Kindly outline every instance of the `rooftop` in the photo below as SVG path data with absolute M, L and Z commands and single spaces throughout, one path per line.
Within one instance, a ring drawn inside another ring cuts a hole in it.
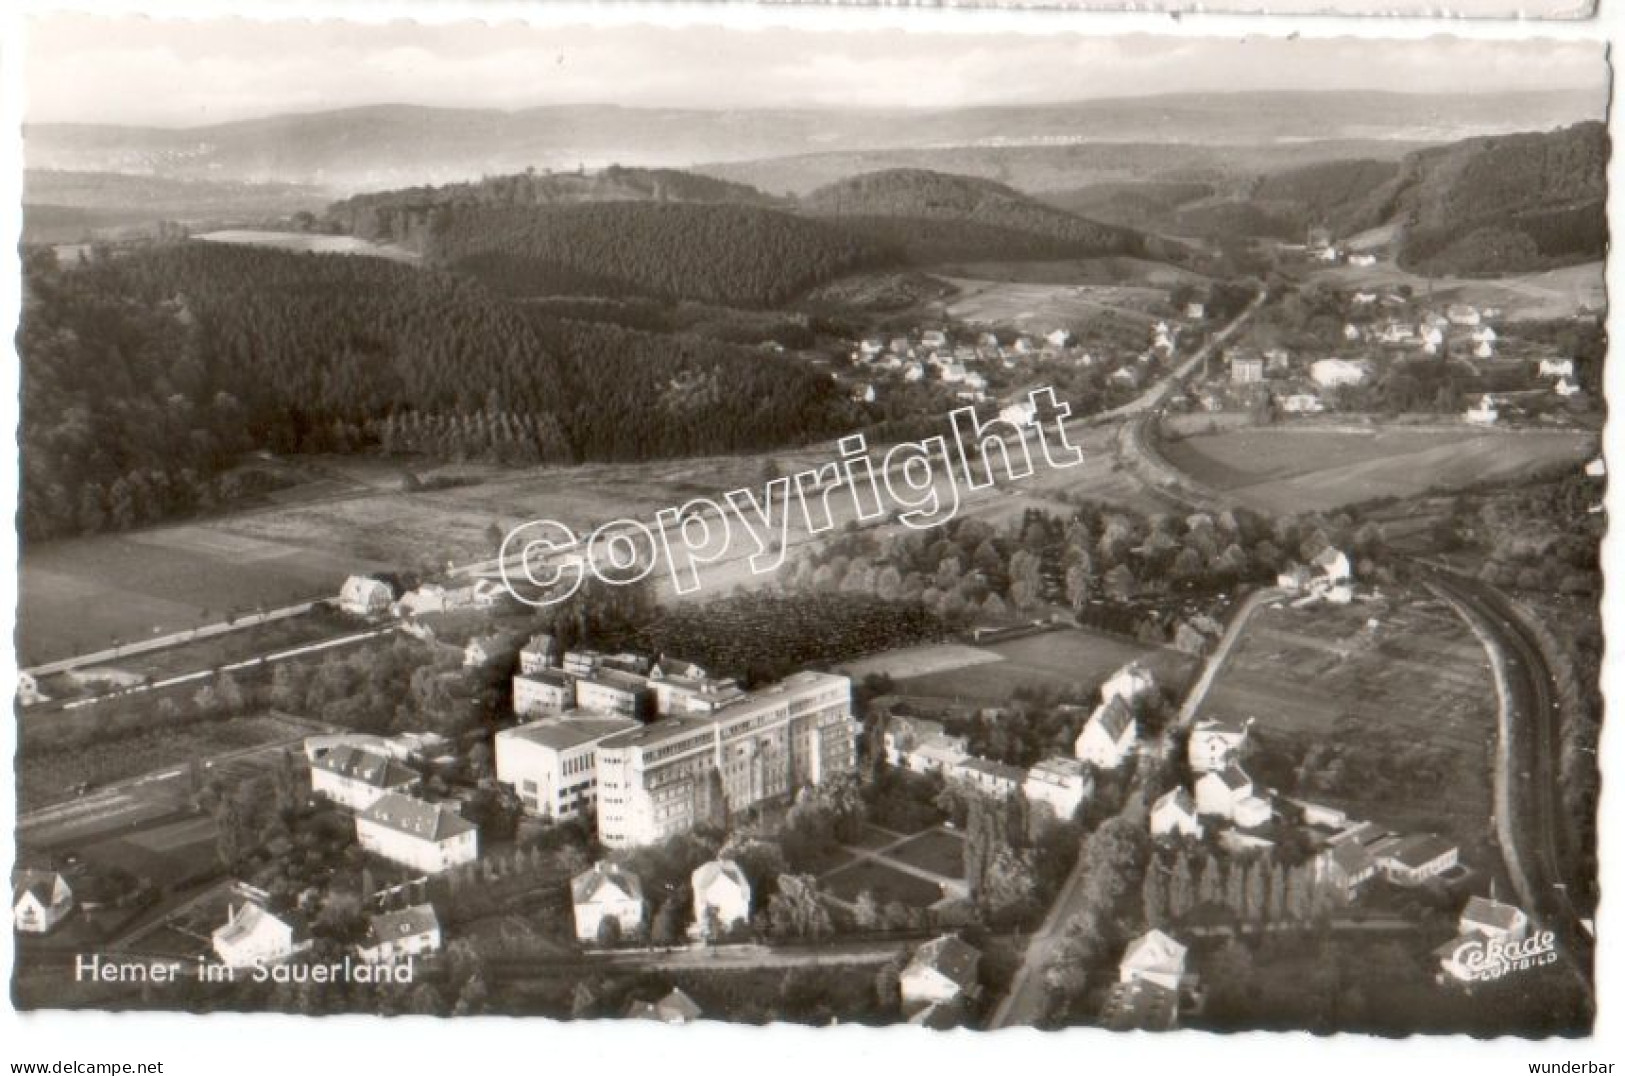
M 475 826 L 448 805 L 432 803 L 399 793 L 389 793 L 380 799 L 358 817 L 419 839 L 439 843 L 475 830 Z
M 614 715 L 602 715 L 579 711 L 573 711 L 567 714 L 548 717 L 498 732 L 496 737 L 524 740 L 555 751 L 562 751 L 596 742 L 619 733 L 644 727 L 633 719 Z

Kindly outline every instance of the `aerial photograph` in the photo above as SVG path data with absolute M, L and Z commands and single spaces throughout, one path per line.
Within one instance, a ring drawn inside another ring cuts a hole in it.
M 1598 838 L 1609 67 L 1604 46 L 1584 39 L 1044 33 L 598 23 L 174 21 L 53 14 L 28 21 L 23 129 L 12 1005 L 19 1010 L 465 1017 L 1006 1029 L 1576 1038 L 1594 1032 Z

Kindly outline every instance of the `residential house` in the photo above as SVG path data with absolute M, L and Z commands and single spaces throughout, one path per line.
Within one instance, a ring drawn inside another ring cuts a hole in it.
M 211 937 L 213 951 L 221 963 L 234 968 L 273 963 L 286 959 L 298 950 L 293 923 L 272 913 L 255 900 L 235 897 L 228 906 L 228 921 L 214 930 Z
M 35 675 L 26 671 L 19 671 L 17 675 L 16 700 L 18 705 L 25 707 L 36 705 L 50 699 L 39 690 L 37 679 Z
M 1357 326 L 1351 323 L 1346 323 L 1343 330 L 1343 334 L 1345 339 L 1352 342 L 1357 341 L 1361 338 L 1361 331 Z
M 1129 943 L 1119 964 L 1119 979 L 1120 983 L 1148 982 L 1177 994 L 1185 983 L 1187 947 L 1159 929 L 1152 929 Z
M 1355 253 L 1348 256 L 1348 264 L 1353 267 L 1372 267 L 1377 263 L 1377 259 L 1375 255 L 1368 253 Z M 1359 300 L 1358 294 L 1355 301 Z M 1373 302 L 1375 298 L 1373 294 L 1372 298 Z
M 977 757 L 966 757 L 950 770 L 951 778 L 969 785 L 978 791 L 995 798 L 1003 798 L 1016 795 L 1022 788 L 1026 777 L 1025 771 L 1018 767 Z
M 979 990 L 978 979 L 981 952 L 954 935 L 945 935 L 921 945 L 901 974 L 900 983 L 904 1011 L 909 1014 L 932 1003 L 949 1003 L 974 997 Z
M 718 859 L 700 865 L 691 875 L 696 933 L 708 936 L 715 930 L 720 932 L 750 923 L 752 887 L 739 865 L 734 860 Z
M 630 1002 L 625 1014 L 627 1019 L 650 1020 L 672 1025 L 685 1025 L 699 1019 L 704 1014 L 698 1004 L 679 988 L 673 987 L 668 994 L 654 1002 L 634 1000 Z
M 643 923 L 645 908 L 642 884 L 637 875 L 616 864 L 601 861 L 572 879 L 571 888 L 577 939 L 592 942 L 599 938 L 602 924 L 607 920 L 615 922 L 623 936 L 636 932 Z
M 556 641 L 552 635 L 545 633 L 538 633 L 531 636 L 519 652 L 520 668 L 521 674 L 530 675 L 545 669 L 552 669 L 558 664 L 559 656 Z
M 1334 547 L 1328 546 L 1312 559 L 1312 566 L 1320 570 L 1325 581 L 1332 584 L 1347 582 L 1352 578 L 1352 569 L 1348 556 Z
M 1553 386 L 1553 392 L 1559 396 L 1564 398 L 1568 398 L 1578 394 L 1581 390 L 1580 386 L 1576 383 L 1567 378 L 1560 378 Z
M 1198 302 L 1191 302 L 1186 304 L 1184 310 L 1184 314 L 1187 319 L 1194 320 L 1201 320 L 1206 317 L 1205 304 Z
M 1062 756 L 1053 756 L 1041 760 L 1027 771 L 1022 789 L 1030 803 L 1047 803 L 1059 820 L 1070 820 L 1075 816 L 1080 806 L 1093 794 L 1093 781 L 1084 763 L 1076 759 Z
M 312 763 L 334 750 L 348 746 L 371 751 L 380 754 L 390 754 L 389 742 L 386 738 L 371 734 L 346 732 L 333 734 L 322 734 L 306 737 L 303 743 L 303 750 L 307 760 Z
M 1095 709 L 1075 742 L 1075 757 L 1104 769 L 1116 769 L 1130 756 L 1136 747 L 1138 728 L 1136 719 L 1120 697 L 1115 697 Z
M 1509 942 L 1521 941 L 1527 934 L 1530 924 L 1529 916 L 1518 907 L 1476 895 L 1471 897 L 1460 916 L 1458 924 L 1460 932 L 1464 935 L 1475 933 Z
M 1544 359 L 1539 362 L 1538 376 L 1554 378 L 1565 378 L 1572 377 L 1574 372 L 1572 359 Z
M 1233 355 L 1230 359 L 1230 380 L 1236 384 L 1250 384 L 1262 382 L 1265 377 L 1265 362 L 1262 356 L 1249 354 Z
M 50 933 L 74 908 L 74 896 L 68 883 L 62 874 L 54 870 L 20 869 L 13 874 L 13 926 L 20 933 L 40 934 Z
M 394 587 L 386 581 L 366 576 L 352 575 L 346 579 L 339 594 L 339 607 L 343 612 L 359 616 L 375 616 L 387 613 L 395 598 Z
M 1448 305 L 1445 313 L 1450 323 L 1459 326 L 1478 326 L 1482 320 L 1480 311 L 1471 305 L 1459 303 Z
M 1464 416 L 1466 423 L 1478 425 L 1491 425 L 1497 422 L 1499 417 L 1498 407 L 1492 395 L 1484 394 L 1476 405 L 1469 407 Z
M 1063 328 L 1058 328 L 1048 333 L 1044 338 L 1050 345 L 1056 348 L 1064 348 L 1070 345 L 1073 337 L 1071 331 Z
M 1278 574 L 1277 581 L 1277 587 L 1290 593 L 1297 593 L 1307 591 L 1315 578 L 1315 574 L 1306 565 L 1294 564 Z
M 527 813 L 556 820 L 567 820 L 592 810 L 597 798 L 596 745 L 612 735 L 639 727 L 637 720 L 623 716 L 576 712 L 546 718 L 497 732 L 494 742 L 496 780 L 512 787 Z
M 1364 382 L 1369 374 L 1369 368 L 1361 362 L 1338 359 L 1323 359 L 1310 364 L 1310 377 L 1315 383 L 1323 388 L 1358 385 Z
M 1131 706 L 1140 698 L 1155 692 L 1156 684 L 1153 674 L 1138 661 L 1133 661 L 1121 667 L 1101 685 L 1101 698 L 1104 703 L 1117 699 Z
M 1190 734 L 1187 751 L 1190 768 L 1196 773 L 1205 773 L 1223 769 L 1236 761 L 1246 742 L 1254 720 L 1250 718 L 1244 722 L 1236 722 L 1213 718 L 1202 718 L 1195 722 Z
M 1323 412 L 1325 408 L 1324 403 L 1318 395 L 1313 393 L 1289 393 L 1278 398 L 1279 406 L 1284 413 L 1297 414 L 1315 414 Z
M 1434 834 L 1416 834 L 1403 837 L 1375 854 L 1378 866 L 1392 884 L 1408 887 L 1421 885 L 1455 866 L 1459 857 L 1458 846 Z
M 894 714 L 887 718 L 883 738 L 883 745 L 889 765 L 921 773 L 940 772 L 949 773 L 968 756 L 966 738 L 947 735 L 940 722 Z
M 441 926 L 432 903 L 423 904 L 369 916 L 366 936 L 358 946 L 358 955 L 365 963 L 393 963 L 438 952 L 443 942 Z
M 1036 419 L 1036 406 L 1029 401 L 1019 401 L 1003 408 L 999 413 L 999 419 L 1017 426 L 1031 425 Z
M 1255 795 L 1253 781 L 1240 767 L 1233 764 L 1222 769 L 1206 773 L 1195 783 L 1195 798 L 1199 815 L 1217 816 L 1228 820 L 1243 828 L 1263 825 L 1273 814 L 1267 801 Z
M 396 792 L 385 795 L 356 817 L 357 840 L 363 849 L 400 865 L 426 873 L 438 873 L 474 861 L 479 853 L 477 828 L 449 805 L 432 803 Z
M 1150 831 L 1156 838 L 1165 836 L 1201 838 L 1202 828 L 1195 802 L 1188 791 L 1181 786 L 1167 792 L 1154 802 L 1149 815 Z
M 513 711 L 522 717 L 558 714 L 572 708 L 576 700 L 576 681 L 559 670 L 541 667 L 527 673 L 523 672 L 512 677 Z
M 1315 879 L 1339 892 L 1346 899 L 1351 899 L 1362 885 L 1376 875 L 1377 866 L 1366 847 L 1357 841 L 1351 840 L 1331 844 L 1313 859 L 1312 866 Z
M 364 811 L 385 795 L 394 792 L 408 792 L 420 783 L 419 775 L 387 754 L 350 745 L 339 745 L 323 753 L 310 764 L 311 791 L 353 811 Z

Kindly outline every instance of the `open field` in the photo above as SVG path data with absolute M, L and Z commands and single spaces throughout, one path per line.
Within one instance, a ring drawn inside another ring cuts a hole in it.
M 882 674 L 901 679 L 911 678 L 999 661 L 999 657 L 983 648 L 951 643 L 941 643 L 902 648 L 867 657 L 839 666 L 838 670 L 856 680 L 861 680 L 869 675 Z
M 1536 273 L 1484 279 L 1462 278 L 1427 278 L 1408 273 L 1386 259 L 1371 267 L 1342 266 L 1316 272 L 1315 278 L 1348 289 L 1371 288 L 1393 288 L 1403 284 L 1411 286 L 1417 294 L 1430 294 L 1437 305 L 1458 302 L 1501 309 L 1501 321 L 1568 318 L 1577 314 L 1602 312 L 1606 307 L 1606 299 L 1603 262 L 1594 262 Z
M 1045 332 L 1110 313 L 1152 324 L 1156 320 L 1151 311 L 1166 300 L 1166 292 L 1155 287 L 1118 284 L 1058 283 L 1031 283 L 949 277 L 960 293 L 942 306 L 949 316 L 973 324 L 1009 326 L 1028 332 Z
M 1562 461 L 1580 462 L 1595 454 L 1596 434 L 1578 431 L 1491 432 L 1462 427 L 1459 431 L 1385 426 L 1366 432 L 1305 426 L 1259 427 L 1196 435 L 1162 446 L 1167 461 L 1203 485 L 1228 493 L 1248 506 L 1270 514 L 1325 510 L 1385 496 L 1411 497 L 1433 490 L 1457 488 L 1486 480 L 1510 480 Z
M 953 879 L 963 878 L 965 841 L 959 834 L 940 829 L 933 829 L 917 836 L 885 853 L 886 857 L 925 871 Z
M 406 262 L 420 261 L 419 254 L 392 244 L 382 244 L 351 236 L 329 235 L 247 229 L 228 229 L 199 235 L 194 238 L 204 241 L 280 249 L 295 252 L 371 256 Z
M 871 860 L 861 860 L 828 875 L 824 881 L 824 887 L 839 900 L 852 903 L 865 891 L 869 891 L 882 906 L 896 901 L 917 908 L 928 907 L 942 899 L 944 894 L 935 884 Z
M 1203 713 L 1235 719 L 1257 718 L 1260 742 L 1269 748 L 1254 774 L 1258 779 L 1393 827 L 1436 830 L 1463 841 L 1463 859 L 1483 866 L 1490 825 L 1496 697 L 1484 652 L 1476 637 L 1451 609 L 1433 598 L 1406 596 L 1339 607 L 1321 604 L 1297 610 L 1281 604 L 1259 609 L 1208 696 Z M 1334 747 L 1337 753 L 1314 768 L 1322 780 L 1317 788 L 1296 788 L 1295 761 L 1316 745 Z
M 1005 703 L 1019 686 L 1039 686 L 1063 688 L 1087 694 L 1124 664 L 1138 659 L 1151 668 L 1161 685 L 1181 685 L 1194 667 L 1194 658 L 1176 651 L 1152 647 L 1084 629 L 1047 632 L 977 648 L 994 656 L 997 662 L 901 679 L 901 689 L 908 693 L 960 698 L 993 703 Z
M 19 757 L 18 774 L 19 808 L 26 810 L 69 797 L 69 790 L 83 782 L 95 788 L 171 767 L 183 767 L 192 759 L 298 740 L 312 730 L 271 716 L 247 716 L 172 728 L 138 737 L 129 737 L 63 752 L 28 751 Z M 224 776 L 243 778 L 253 775 L 254 766 L 250 760 L 235 760 L 221 765 Z

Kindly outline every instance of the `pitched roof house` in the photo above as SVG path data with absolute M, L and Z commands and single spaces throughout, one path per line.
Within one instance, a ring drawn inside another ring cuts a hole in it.
M 691 875 L 696 934 L 707 935 L 714 925 L 721 931 L 749 922 L 751 910 L 751 885 L 736 861 L 719 859 L 701 864 Z
M 1121 765 L 1134 749 L 1137 739 L 1137 723 L 1132 713 L 1120 697 L 1114 697 L 1095 710 L 1075 742 L 1075 757 L 1105 769 L 1114 769 Z
M 571 890 L 577 938 L 586 941 L 597 940 L 602 923 L 607 919 L 615 921 L 623 934 L 636 930 L 642 923 L 645 909 L 642 885 L 637 875 L 616 864 L 601 861 L 572 879 Z
M 381 614 L 388 611 L 395 598 L 394 588 L 383 580 L 361 575 L 352 575 L 346 579 L 340 590 L 338 601 L 340 610 L 353 615 L 368 616 Z
M 973 996 L 978 988 L 979 951 L 954 935 L 945 935 L 921 945 L 901 975 L 900 980 L 904 1009 L 909 1012 L 934 1002 L 949 1002 L 964 996 Z
M 58 872 L 50 870 L 20 869 L 13 873 L 13 926 L 19 933 L 48 934 L 74 907 L 73 893 L 65 878 Z
M 441 927 L 433 905 L 426 903 L 411 907 L 369 916 L 366 938 L 358 945 L 358 954 L 363 961 L 370 963 L 390 963 L 435 952 L 443 946 Z
M 421 778 L 416 772 L 384 753 L 349 744 L 340 744 L 323 753 L 310 763 L 311 790 L 350 810 L 364 811 L 389 792 L 406 792 L 416 786 Z
M 1181 786 L 1169 791 L 1155 801 L 1149 815 L 1150 830 L 1153 836 L 1179 836 L 1201 838 L 1202 827 L 1195 802 L 1188 791 Z
M 1146 981 L 1177 993 L 1185 976 L 1186 947 L 1161 930 L 1153 929 L 1130 942 L 1119 964 L 1120 982 Z
M 1204 773 L 1225 768 L 1235 760 L 1244 746 L 1253 723 L 1251 717 L 1245 722 L 1237 722 L 1214 718 L 1201 718 L 1193 725 L 1188 744 L 1188 762 L 1193 772 Z
M 383 796 L 356 817 L 357 839 L 362 848 L 398 864 L 428 873 L 438 873 L 475 860 L 478 854 L 478 829 L 450 805 L 429 802 L 393 791 Z
M 674 987 L 668 994 L 655 1002 L 633 1000 L 628 1006 L 625 1016 L 630 1019 L 650 1020 L 675 1025 L 688 1024 L 700 1018 L 703 1012 L 698 1004 L 679 988 Z
M 214 952 L 221 962 L 232 967 L 245 967 L 260 963 L 272 963 L 286 958 L 296 952 L 295 931 L 292 922 L 276 916 L 254 901 L 245 899 L 234 899 L 228 907 L 228 921 L 214 930 L 211 939 Z
M 1522 939 L 1528 931 L 1529 918 L 1519 907 L 1476 895 L 1470 898 L 1459 919 L 1459 928 L 1462 934 L 1477 933 L 1490 937 L 1514 941 Z
M 1403 886 L 1417 886 L 1447 871 L 1457 863 L 1459 850 L 1457 846 L 1434 834 L 1414 834 L 1402 838 L 1375 855 L 1378 866 L 1392 883 Z
M 1027 771 L 1022 788 L 1024 794 L 1031 803 L 1047 803 L 1058 819 L 1071 820 L 1081 805 L 1093 792 L 1094 783 L 1084 763 L 1074 758 L 1053 756 L 1042 759 Z
M 1102 702 L 1109 702 L 1116 698 L 1127 704 L 1131 704 L 1141 697 L 1154 691 L 1156 687 L 1154 675 L 1137 660 L 1120 667 L 1101 687 Z

